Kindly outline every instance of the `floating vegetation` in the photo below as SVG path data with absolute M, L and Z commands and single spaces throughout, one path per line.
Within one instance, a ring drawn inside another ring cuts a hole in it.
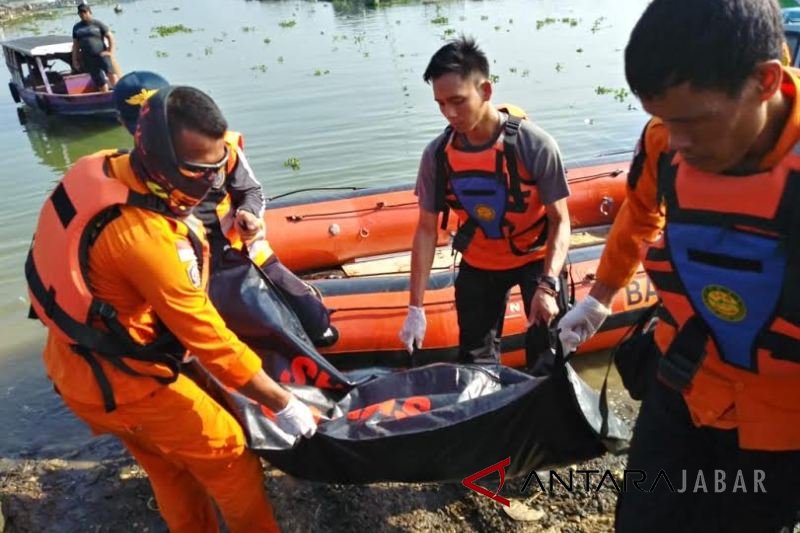
M 501 26 L 497 25 L 495 25 L 494 28 L 495 31 L 499 31 L 501 30 Z
M 509 24 L 513 24 L 514 22 L 513 18 L 509 18 L 508 21 Z
M 536 29 L 539 30 L 543 27 L 547 25 L 553 24 L 557 21 L 555 20 L 557 19 L 548 17 L 549 18 L 541 19 L 537 19 L 536 22 Z
M 490 74 L 489 78 L 492 83 L 498 83 L 500 79 L 499 75 L 491 74 Z
M 369 52 L 363 52 L 363 57 L 365 58 L 369 58 Z
M 247 33 L 252 32 L 256 30 L 256 27 L 254 26 L 243 26 L 242 28 L 242 32 Z
M 595 20 L 591 28 L 591 33 L 595 33 L 601 29 L 601 25 L 606 19 L 606 17 L 602 16 Z
M 284 57 L 282 56 L 278 56 L 277 58 L 277 62 L 280 64 L 284 63 Z
M 165 58 L 169 56 L 168 52 L 163 51 L 159 50 L 156 50 L 155 53 L 156 57 L 161 58 Z
M 268 37 L 267 37 L 263 39 L 264 44 L 270 44 L 272 42 L 270 38 Z
M 296 171 L 300 170 L 300 159 L 296 157 L 290 157 L 282 164 L 286 168 L 290 168 L 294 171 Z
M 173 6 L 172 11 L 179 11 L 180 9 L 180 7 L 176 7 L 178 6 L 174 7 Z
M 517 68 L 515 67 L 510 67 L 509 70 L 510 73 L 515 74 L 517 72 Z
M 222 38 L 215 37 L 211 40 L 213 40 L 213 42 L 218 43 L 224 42 L 224 39 Z
M 161 25 L 151 28 L 151 38 L 156 37 L 164 37 L 180 33 L 192 33 L 194 30 L 181 24 L 175 25 Z
M 326 75 L 330 74 L 330 70 L 326 69 L 325 70 L 319 69 L 315 69 L 314 74 L 314 76 L 319 76 Z
M 261 64 L 253 66 L 250 70 L 253 71 L 258 71 L 262 73 L 266 73 L 268 69 L 267 65 L 262 64 Z
M 582 53 L 583 51 L 583 49 L 581 48 L 577 48 L 576 51 L 578 53 Z
M 577 26 L 579 22 L 579 20 L 575 18 L 569 18 L 565 17 L 560 19 L 557 19 L 552 17 L 548 17 L 543 19 L 536 19 L 536 29 L 538 30 L 545 26 L 553 24 L 559 22 L 563 24 L 566 24 L 572 27 Z
M 454 35 L 456 32 L 457 31 L 453 28 L 446 28 L 443 33 L 444 36 L 447 37 Z
M 207 56 L 212 55 L 213 53 L 213 47 L 208 46 L 204 48 L 204 55 Z
M 521 74 L 522 77 L 528 77 L 530 74 L 530 70 L 528 69 L 524 69 Z
M 297 21 L 293 19 L 288 19 L 290 20 L 279 21 L 278 25 L 283 28 L 290 28 L 294 27 L 297 23 Z
M 595 94 L 600 95 L 612 94 L 614 97 L 614 99 L 620 102 L 624 102 L 630 94 L 626 88 L 615 89 L 603 86 L 599 86 L 595 88 Z
M 480 19 L 481 21 L 485 21 L 489 19 L 489 16 L 487 15 L 481 15 Z
M 557 62 L 555 66 L 555 68 L 556 72 L 560 72 L 562 71 L 564 67 L 563 66 L 560 62 Z
M 442 16 L 441 15 L 431 20 L 431 23 L 438 25 L 445 25 L 449 23 L 448 17 Z

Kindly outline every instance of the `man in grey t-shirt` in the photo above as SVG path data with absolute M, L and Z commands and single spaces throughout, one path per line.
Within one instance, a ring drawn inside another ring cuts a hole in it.
M 459 332 L 459 357 L 462 362 L 499 363 L 501 331 L 508 291 L 519 284 L 529 323 L 526 341 L 527 365 L 532 366 L 540 353 L 549 348 L 547 328 L 559 312 L 560 277 L 568 250 L 570 226 L 566 197 L 570 195 L 557 144 L 547 133 L 529 121 L 520 118 L 521 110 L 496 108 L 491 102 L 492 89 L 487 58 L 472 39 L 462 38 L 450 42 L 434 54 L 423 76 L 433 87 L 434 97 L 449 124 L 449 128 L 426 147 L 421 160 L 416 188 L 420 209 L 412 250 L 411 286 L 409 312 L 399 335 L 410 353 L 422 346 L 426 325 L 423 301 L 436 245 L 439 212 L 453 212 L 459 219 L 460 227 L 452 245 L 463 253 L 455 286 Z
M 113 62 L 113 55 L 115 43 L 114 36 L 106 25 L 93 17 L 91 9 L 88 4 L 82 3 L 78 6 L 78 13 L 81 21 L 74 25 L 72 33 L 73 38 L 72 61 L 74 70 L 82 70 L 90 74 L 98 91 L 108 91 L 110 82 L 112 87 L 117 83 L 117 76 Z

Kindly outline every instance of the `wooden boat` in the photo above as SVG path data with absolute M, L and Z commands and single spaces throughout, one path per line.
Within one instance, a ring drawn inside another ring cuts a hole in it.
M 2 47 L 6 65 L 11 75 L 9 87 L 13 100 L 18 103 L 22 102 L 47 114 L 95 116 L 114 118 L 116 113 L 113 103 L 111 91 L 99 92 L 88 73 L 72 73 L 71 68 L 72 37 L 60 35 L 46 36 L 25 37 L 0 43 Z
M 409 250 L 418 217 L 417 199 L 413 191 L 413 184 L 388 187 L 328 191 L 320 189 L 313 189 L 317 194 L 296 199 L 285 196 L 268 202 L 264 217 L 267 228 L 267 237 L 276 254 L 286 266 L 298 273 L 339 266 L 355 259 Z M 629 163 L 625 161 L 569 169 L 567 174 L 572 194 L 568 200 L 572 227 L 579 228 L 608 224 L 613 220 L 624 198 Z M 447 245 L 456 226 L 457 217 L 451 216 L 447 230 L 440 230 L 438 245 Z
M 327 273 L 328 279 L 315 279 L 310 282 L 323 294 L 323 300 L 332 312 L 331 319 L 340 339 L 333 345 L 319 350 L 340 369 L 349 369 L 375 366 L 408 367 L 412 362 L 397 336 L 406 315 L 409 297 L 410 254 L 406 252 L 363 259 L 343 265 L 338 274 Z M 424 304 L 428 323 L 423 349 L 415 355 L 414 364 L 456 360 L 458 353 L 458 327 L 456 317 L 454 283 L 457 272 L 455 259 L 447 247 L 438 248 Z M 641 267 L 628 287 L 617 295 L 612 304 L 613 313 L 595 336 L 580 348 L 581 354 L 614 347 L 644 308 L 656 302 L 657 295 Z M 603 246 L 604 230 L 574 233 L 569 259 L 569 269 L 576 300 L 583 299 L 591 288 Z M 527 319 L 519 290 L 515 287 L 510 294 L 506 307 L 501 346 L 503 363 L 509 366 L 525 365 L 524 341 Z

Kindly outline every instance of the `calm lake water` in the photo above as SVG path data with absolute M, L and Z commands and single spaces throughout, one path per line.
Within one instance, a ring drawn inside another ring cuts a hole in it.
M 380 185 L 412 181 L 423 146 L 446 125 L 421 75 L 430 57 L 448 38 L 462 32 L 475 37 L 490 57 L 496 78 L 495 101 L 517 103 L 557 139 L 568 164 L 586 163 L 604 154 L 627 159 L 646 118 L 636 100 L 627 93 L 623 70 L 623 51 L 629 32 L 648 0 L 524 0 L 412 2 L 367 9 L 361 2 L 145 0 L 120 2 L 124 12 L 116 15 L 110 6 L 94 6 L 95 16 L 110 26 L 118 41 L 117 56 L 123 70 L 146 69 L 161 73 L 173 83 L 194 85 L 214 96 L 234 129 L 244 133 L 249 159 L 269 196 L 311 186 Z M 76 159 L 99 149 L 130 146 L 130 137 L 115 124 L 49 119 L 28 111 L 25 125 L 20 124 L 16 107 L 7 93 L 0 96 L 0 182 L 5 192 L 0 195 L 0 414 L 0 456 L 55 456 L 89 439 L 89 434 L 59 402 L 43 374 L 40 359 L 44 328 L 25 318 L 28 306 L 22 267 L 38 211 L 51 186 Z M 56 19 L 0 30 L 0 41 L 38 32 L 68 34 L 77 18 L 71 9 Z M 193 31 L 158 38 L 152 30 L 155 26 L 181 24 Z M 301 161 L 297 172 L 283 165 L 291 156 Z

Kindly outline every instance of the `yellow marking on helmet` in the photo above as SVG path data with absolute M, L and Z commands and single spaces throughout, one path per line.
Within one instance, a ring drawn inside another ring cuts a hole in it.
M 156 196 L 162 199 L 166 199 L 168 197 L 168 193 L 158 184 L 152 181 L 146 181 L 146 185 L 150 192 Z
M 137 106 L 141 106 L 145 102 L 151 97 L 158 92 L 158 89 L 153 89 L 149 90 L 144 88 L 142 88 L 140 92 L 132 96 L 125 100 L 126 104 Z

